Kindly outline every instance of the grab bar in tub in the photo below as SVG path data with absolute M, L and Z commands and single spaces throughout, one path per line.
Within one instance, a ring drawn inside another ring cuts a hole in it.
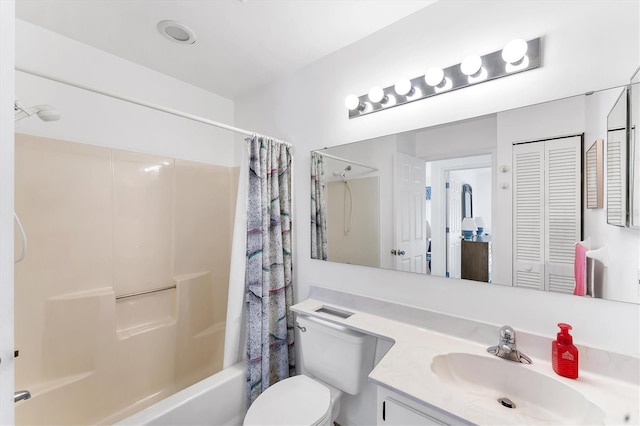
M 174 285 L 160 288 L 135 292 L 121 295 L 115 297 L 116 300 L 121 299 L 137 296 L 146 294 L 153 293 L 176 288 L 176 287 L 175 283 Z

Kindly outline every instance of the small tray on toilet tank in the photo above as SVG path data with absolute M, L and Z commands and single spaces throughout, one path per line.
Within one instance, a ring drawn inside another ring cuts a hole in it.
M 319 308 L 314 311 L 314 312 L 323 313 L 339 317 L 339 318 L 346 319 L 353 315 L 353 313 L 332 307 L 326 306 L 325 307 L 324 305 Z

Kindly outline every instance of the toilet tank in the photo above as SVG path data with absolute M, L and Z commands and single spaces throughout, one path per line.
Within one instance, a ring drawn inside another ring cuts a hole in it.
M 316 318 L 297 316 L 297 323 L 307 331 L 300 331 L 300 348 L 304 368 L 308 373 L 326 383 L 352 395 L 359 393 L 373 367 L 375 347 L 375 338 L 371 336 L 334 324 Z

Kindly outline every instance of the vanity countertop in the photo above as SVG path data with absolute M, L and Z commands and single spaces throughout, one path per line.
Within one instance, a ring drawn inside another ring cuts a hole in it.
M 468 421 L 480 424 L 520 424 L 532 421 L 520 416 L 518 410 L 505 409 L 497 404 L 493 407 L 474 403 L 472 395 L 461 395 L 460 391 L 443 383 L 431 368 L 433 357 L 449 353 L 463 353 L 496 358 L 486 352 L 486 346 L 475 342 L 414 325 L 314 299 L 308 299 L 293 306 L 292 310 L 296 313 L 322 319 L 339 325 L 394 342 L 393 346 L 381 359 L 369 375 L 369 380 L 379 385 L 425 405 L 438 408 Z M 604 412 L 603 424 L 638 424 L 640 420 L 640 393 L 638 383 L 631 377 L 625 381 L 581 369 L 579 378 L 575 380 L 564 378 L 555 374 L 549 361 L 531 356 L 533 364 L 514 364 L 551 378 L 565 384 L 581 394 Z M 348 319 L 318 311 L 322 306 L 329 306 L 353 313 Z M 527 347 L 519 347 L 527 355 Z M 504 359 L 505 364 L 512 362 Z

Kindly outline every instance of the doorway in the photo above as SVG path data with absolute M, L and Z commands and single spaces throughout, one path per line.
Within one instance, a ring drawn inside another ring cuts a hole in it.
M 473 215 L 483 217 L 485 224 L 485 232 L 491 232 L 491 216 L 493 183 L 492 154 L 428 162 L 427 169 L 431 173 L 427 178 L 427 182 L 431 182 L 431 199 L 428 208 L 431 230 L 431 273 L 434 275 L 460 278 L 460 245 L 462 210 L 462 185 L 469 184 L 473 189 Z

